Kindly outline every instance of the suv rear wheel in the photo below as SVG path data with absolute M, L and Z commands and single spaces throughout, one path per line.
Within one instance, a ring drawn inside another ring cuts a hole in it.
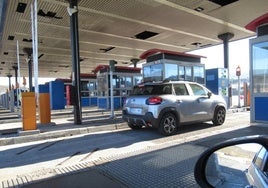
M 171 113 L 168 113 L 164 114 L 160 122 L 160 124 L 158 130 L 161 134 L 167 136 L 174 135 L 177 131 L 177 119 L 175 115 Z
M 216 108 L 216 109 L 214 113 L 214 119 L 212 120 L 213 124 L 217 126 L 217 125 L 221 125 L 223 124 L 225 120 L 226 112 L 225 108 L 221 107 L 220 107 Z

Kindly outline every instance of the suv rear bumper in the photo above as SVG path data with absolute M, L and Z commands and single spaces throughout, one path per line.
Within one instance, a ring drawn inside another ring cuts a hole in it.
M 160 121 L 152 116 L 154 115 L 150 112 L 148 112 L 144 115 L 139 115 L 127 114 L 127 112 L 126 110 L 122 110 L 122 116 L 123 120 L 129 123 L 134 124 L 145 126 L 153 127 L 154 128 L 158 128 L 159 122 Z

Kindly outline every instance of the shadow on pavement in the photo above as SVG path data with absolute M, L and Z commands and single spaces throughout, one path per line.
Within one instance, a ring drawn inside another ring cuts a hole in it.
M 121 182 L 120 185 L 130 187 L 199 187 L 196 183 L 194 179 L 193 171 L 195 163 L 201 153 L 208 147 L 225 140 L 237 137 L 267 133 L 267 128 L 250 126 L 250 127 L 245 128 L 223 133 L 217 135 L 211 136 L 193 141 L 175 145 L 161 149 L 162 148 L 152 151 L 152 148 L 141 152 L 131 151 L 126 156 L 113 154 L 115 155 L 106 159 L 104 163 L 98 164 L 98 161 L 93 167 L 87 168 L 85 172 L 81 173 L 81 178 L 79 173 L 70 177 L 76 176 L 74 181 L 78 183 L 66 187 L 87 187 L 88 184 L 79 183 L 80 178 L 82 181 L 86 176 L 93 181 L 91 182 L 97 187 L 102 185 L 101 177 L 110 179 L 117 182 Z M 61 179 L 56 178 L 50 179 L 32 184 L 38 186 L 40 185 L 58 185 L 58 183 L 63 182 L 69 178 L 69 175 L 59 178 Z M 135 139 L 128 143 L 124 143 L 119 147 L 142 140 Z M 130 134 L 137 131 L 124 131 L 118 134 L 123 134 L 125 133 Z M 97 173 L 98 178 L 94 179 L 94 175 L 92 175 L 92 170 Z M 149 131 L 146 130 L 138 132 L 142 134 L 148 134 Z M 111 183 L 108 187 L 114 187 Z M 193 127 L 184 129 L 193 129 Z M 198 129 L 201 127 L 194 127 Z M 144 139 L 147 137 L 141 137 Z

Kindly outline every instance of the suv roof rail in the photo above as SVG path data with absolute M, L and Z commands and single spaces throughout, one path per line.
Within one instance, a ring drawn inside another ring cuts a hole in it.
M 163 80 L 163 83 L 168 82 L 175 81 L 179 81 L 181 80 L 177 77 L 179 76 L 171 76 Z

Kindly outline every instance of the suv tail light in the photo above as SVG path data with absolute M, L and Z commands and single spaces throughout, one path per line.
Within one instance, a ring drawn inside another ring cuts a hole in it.
M 149 105 L 155 105 L 163 103 L 162 102 L 162 98 L 161 97 L 153 96 L 155 97 L 151 97 L 146 100 L 146 104 Z

